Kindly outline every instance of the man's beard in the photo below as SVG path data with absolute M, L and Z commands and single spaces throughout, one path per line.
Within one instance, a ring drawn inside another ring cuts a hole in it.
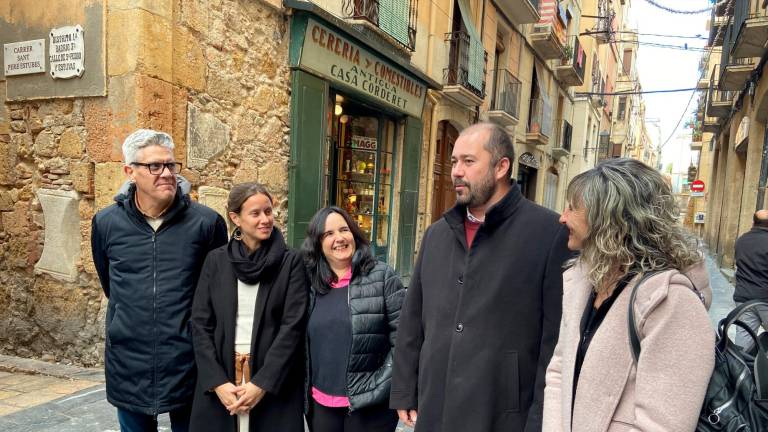
M 453 182 L 454 187 L 460 185 L 464 186 L 469 193 L 464 195 L 457 194 L 457 203 L 472 208 L 478 207 L 488 202 L 495 192 L 495 180 L 491 173 L 487 173 L 489 174 L 473 184 L 461 179 L 454 179 Z

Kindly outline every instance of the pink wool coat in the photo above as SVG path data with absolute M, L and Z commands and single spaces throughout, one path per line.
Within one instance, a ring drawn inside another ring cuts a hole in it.
M 628 336 L 627 311 L 631 292 L 640 277 L 635 277 L 618 297 L 593 338 L 584 360 L 574 402 L 572 397 L 575 360 L 580 338 L 580 321 L 592 287 L 586 276 L 584 267 L 578 264 L 564 273 L 563 314 L 558 342 L 547 370 L 543 419 L 543 432 L 679 432 L 694 431 L 705 393 L 714 365 L 715 335 L 706 311 L 711 301 L 711 292 L 707 271 L 702 261 L 685 271 L 690 280 L 674 269 L 648 278 L 639 290 L 634 308 L 642 348 L 637 368 L 633 361 Z M 705 298 L 706 308 L 692 288 L 691 280 Z

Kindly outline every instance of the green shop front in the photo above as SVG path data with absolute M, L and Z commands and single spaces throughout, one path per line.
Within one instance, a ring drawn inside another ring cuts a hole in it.
M 306 11 L 296 11 L 292 17 L 290 50 L 292 74 L 291 117 L 291 150 L 288 235 L 290 244 L 295 247 L 301 244 L 311 217 L 321 206 L 334 205 L 347 210 L 368 237 L 376 258 L 391 263 L 406 279 L 411 273 L 415 245 L 420 161 L 422 141 L 422 115 L 428 84 L 397 61 L 379 54 L 360 37 L 355 37 L 343 29 L 344 23 Z

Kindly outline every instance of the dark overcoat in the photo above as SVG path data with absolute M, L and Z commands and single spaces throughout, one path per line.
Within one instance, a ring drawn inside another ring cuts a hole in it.
M 287 250 L 279 270 L 261 280 L 255 308 L 255 315 L 251 346 L 251 382 L 265 390 L 267 395 L 250 411 L 250 431 L 270 431 L 303 432 L 303 391 L 304 377 L 303 350 L 306 312 L 308 301 L 308 283 L 302 259 L 295 251 Z M 191 431 L 236 432 L 237 416 L 230 416 L 213 389 L 222 384 L 235 381 L 235 367 L 234 362 L 237 301 L 237 280 L 225 246 L 211 252 L 205 261 L 193 304 L 191 321 L 198 374 L 191 419 Z
M 558 215 L 525 199 L 515 183 L 506 196 L 489 210 L 469 250 L 467 246 L 464 225 L 466 207 L 457 205 L 426 230 L 402 311 L 396 344 L 390 404 L 393 409 L 418 409 L 416 432 L 495 432 L 540 431 L 545 372 L 556 342 L 561 313 L 563 263 L 571 256 L 567 246 L 567 229 L 558 223 Z

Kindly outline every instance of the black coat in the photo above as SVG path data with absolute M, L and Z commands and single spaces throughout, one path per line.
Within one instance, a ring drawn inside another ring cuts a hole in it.
M 755 299 L 768 300 L 768 228 L 760 227 L 753 227 L 752 229 L 738 238 L 735 244 L 735 262 L 736 266 L 735 281 L 734 301 L 741 302 Z
M 250 431 L 303 432 L 303 385 L 304 381 L 303 346 L 308 295 L 308 283 L 302 260 L 296 252 L 287 249 L 279 269 L 260 281 L 254 316 L 260 319 L 254 320 L 251 351 L 251 382 L 265 390 L 267 395 L 250 411 Z M 225 246 L 210 253 L 203 268 L 193 306 L 192 323 L 198 374 L 191 419 L 191 431 L 236 431 L 237 416 L 230 416 L 213 389 L 222 384 L 235 381 L 234 353 L 235 349 L 237 298 L 237 279 Z
M 390 406 L 396 409 L 418 409 L 416 432 L 508 432 L 541 430 L 541 417 L 545 372 L 556 342 L 561 314 L 563 264 L 571 254 L 567 249 L 567 230 L 558 223 L 558 215 L 523 198 L 515 183 L 510 192 L 487 212 L 484 224 L 479 228 L 471 248 L 467 250 L 464 223 L 467 208 L 458 205 L 428 228 L 424 236 L 401 316 L 396 347 Z
M 374 268 L 367 274 L 354 274 L 349 284 L 349 302 L 352 337 L 346 377 L 350 408 L 354 410 L 387 402 L 390 393 L 393 353 L 401 308 L 406 292 L 398 275 L 387 263 L 377 262 Z M 310 398 L 311 374 L 311 360 L 307 348 L 306 365 L 308 377 L 304 393 Z M 312 289 L 310 299 L 310 311 L 314 310 L 315 299 L 318 294 Z
M 107 399 L 112 404 L 125 410 L 152 415 L 170 411 L 191 403 L 195 378 L 195 366 L 191 335 L 188 324 L 195 288 L 202 265 L 208 252 L 226 243 L 227 229 L 223 219 L 215 211 L 194 202 L 179 188 L 174 202 L 156 233 L 135 206 L 133 185 L 115 198 L 116 203 L 97 213 L 92 220 L 92 249 L 94 262 L 104 293 L 109 300 L 106 316 L 105 367 Z

